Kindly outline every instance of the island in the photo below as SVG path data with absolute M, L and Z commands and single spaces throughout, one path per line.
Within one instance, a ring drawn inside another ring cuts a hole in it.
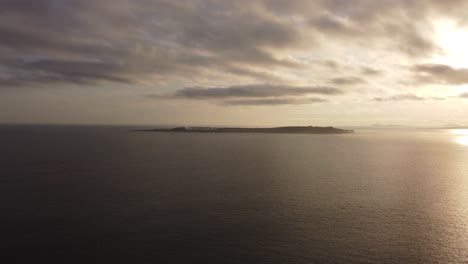
M 180 127 L 160 129 L 144 129 L 136 130 L 134 131 L 151 132 L 168 132 L 191 133 L 278 133 L 301 134 L 343 134 L 354 133 L 354 130 L 341 129 L 332 127 L 306 126 L 287 126 L 283 127 L 263 128 L 246 128 L 232 127 L 234 128 L 226 127 Z

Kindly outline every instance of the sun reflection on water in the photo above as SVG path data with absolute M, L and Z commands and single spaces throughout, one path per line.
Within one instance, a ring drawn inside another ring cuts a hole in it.
M 468 146 L 468 129 L 454 129 L 456 130 L 452 130 L 452 133 L 456 134 L 457 136 L 455 140 L 457 143 L 466 146 Z
M 460 136 L 462 137 L 457 137 L 456 140 L 456 142 L 463 145 L 468 146 L 468 136 Z

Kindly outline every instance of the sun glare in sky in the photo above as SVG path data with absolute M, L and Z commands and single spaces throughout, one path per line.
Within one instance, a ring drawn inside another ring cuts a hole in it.
M 455 21 L 451 20 L 449 21 L 439 21 L 435 23 L 435 27 L 437 38 L 437 43 L 441 49 L 438 55 L 435 56 L 433 62 L 436 63 L 441 63 L 449 65 L 453 67 L 462 68 L 468 67 L 468 55 L 467 51 L 468 43 L 468 29 L 465 27 L 460 27 Z

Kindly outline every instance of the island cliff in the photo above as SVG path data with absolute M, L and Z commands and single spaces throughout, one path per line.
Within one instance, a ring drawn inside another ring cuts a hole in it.
M 354 133 L 354 130 L 339 129 L 332 127 L 305 126 L 304 126 L 288 126 L 284 127 L 264 128 L 240 128 L 208 127 L 180 127 L 165 129 L 148 129 L 138 130 L 136 131 L 151 132 L 176 132 L 195 133 L 199 132 L 208 133 L 282 133 L 305 134 L 337 134 Z

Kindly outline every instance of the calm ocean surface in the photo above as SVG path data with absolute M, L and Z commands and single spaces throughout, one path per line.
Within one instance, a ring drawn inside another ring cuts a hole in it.
M 8 259 L 7 263 L 68 263 L 468 263 L 468 131 L 432 130 L 390 131 L 359 131 L 355 134 L 333 135 L 259 134 L 209 134 L 130 132 L 124 127 L 0 126 L 0 244 L 2 259 Z

